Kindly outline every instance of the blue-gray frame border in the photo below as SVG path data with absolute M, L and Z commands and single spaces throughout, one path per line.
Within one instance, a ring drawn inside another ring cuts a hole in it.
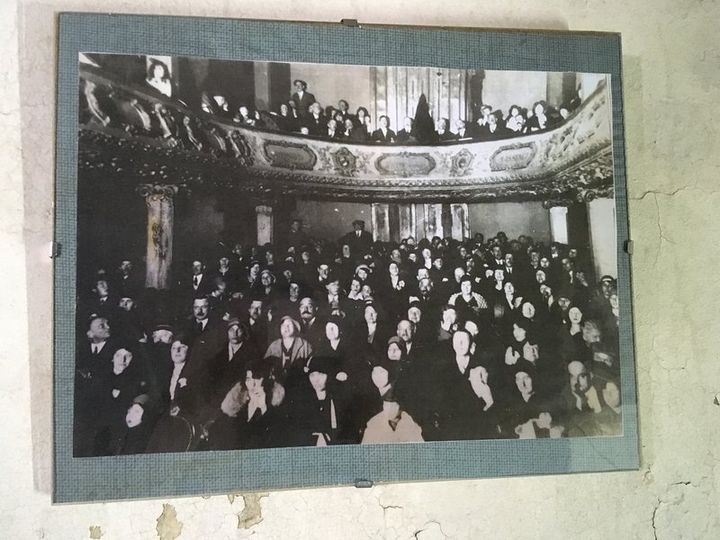
M 64 13 L 59 16 L 59 34 L 55 240 L 63 247 L 55 261 L 54 296 L 54 502 L 70 502 L 189 495 L 333 485 L 353 485 L 360 479 L 375 483 L 634 469 L 639 467 L 638 426 L 631 300 L 630 260 L 624 248 L 629 238 L 622 101 L 621 42 L 619 34 L 369 26 L 355 27 L 327 24 L 181 17 Z M 424 66 L 513 70 L 593 72 L 611 74 L 613 113 L 613 145 L 617 230 L 619 295 L 621 303 L 620 337 L 624 434 L 620 437 L 528 440 L 473 441 L 396 445 L 349 446 L 84 458 L 72 458 L 73 395 L 75 348 L 78 98 L 78 52 L 92 52 L 208 57 L 217 59 L 376 65 Z

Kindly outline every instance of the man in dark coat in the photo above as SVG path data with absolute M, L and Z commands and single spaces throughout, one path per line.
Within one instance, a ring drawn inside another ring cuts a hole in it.
M 463 329 L 454 332 L 452 340 L 453 351 L 439 359 L 434 367 L 435 374 L 434 381 L 437 391 L 433 393 L 434 402 L 433 411 L 435 430 L 424 431 L 425 440 L 462 440 L 484 438 L 491 438 L 497 435 L 497 423 L 494 413 L 494 398 L 488 382 L 488 373 L 486 368 L 477 364 L 471 352 L 472 340 L 470 333 Z
M 389 117 L 383 115 L 379 117 L 379 122 L 380 126 L 379 129 L 375 130 L 372 135 L 372 141 L 386 144 L 391 143 L 395 143 L 397 139 L 395 132 L 389 128 Z
M 96 451 L 98 444 L 97 440 L 100 429 L 96 412 L 106 384 L 112 373 L 113 365 L 112 360 L 115 350 L 111 340 L 110 325 L 105 317 L 94 315 L 90 319 L 86 335 L 87 339 L 78 345 L 77 354 L 75 379 L 74 420 L 74 435 L 73 444 L 75 457 L 81 457 L 97 455 Z
M 293 83 L 295 90 L 291 97 L 291 99 L 295 104 L 297 108 L 297 112 L 298 116 L 301 121 L 310 114 L 309 109 L 310 105 L 316 102 L 315 96 L 311 93 L 307 92 L 307 83 L 297 78 Z
M 247 367 L 252 360 L 258 358 L 262 355 L 250 338 L 250 330 L 247 322 L 232 317 L 227 323 L 227 344 L 211 361 L 208 366 L 206 391 L 211 406 L 218 407 L 227 393 L 237 382 L 244 380 Z
M 365 222 L 362 220 L 356 220 L 352 223 L 354 231 L 343 236 L 340 241 L 340 245 L 347 244 L 350 248 L 352 257 L 357 261 L 361 259 L 365 253 L 369 252 L 373 242 L 373 238 L 371 233 L 365 230 Z

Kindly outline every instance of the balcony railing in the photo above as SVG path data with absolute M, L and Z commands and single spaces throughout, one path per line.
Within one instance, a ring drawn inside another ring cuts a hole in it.
M 120 84 L 97 69 L 82 66 L 80 70 L 80 168 L 84 173 L 101 172 L 103 177 L 132 182 L 152 180 L 173 183 L 217 183 L 269 196 L 281 193 L 314 198 L 392 200 L 402 199 L 483 201 L 488 200 L 585 200 L 612 195 L 612 169 L 610 103 L 606 85 L 602 83 L 562 125 L 551 130 L 495 141 L 478 142 L 463 140 L 429 146 L 330 141 L 312 137 L 239 125 L 230 120 L 199 112 L 146 88 Z

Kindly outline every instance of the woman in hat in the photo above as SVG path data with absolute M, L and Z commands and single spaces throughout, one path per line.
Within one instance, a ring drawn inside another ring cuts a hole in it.
M 165 406 L 155 426 L 145 451 L 149 453 L 170 452 L 181 452 L 195 449 L 200 441 L 201 431 L 198 426 L 196 416 L 199 411 L 201 391 L 194 378 L 189 377 L 186 369 L 190 356 L 190 345 L 184 337 L 176 335 L 173 339 L 170 349 L 170 369 L 167 375 L 158 380 L 159 388 L 161 395 L 166 397 Z
M 144 452 L 154 422 L 157 418 L 158 393 L 141 349 L 133 344 L 128 343 L 118 346 L 112 357 L 112 373 L 105 383 L 101 401 L 98 405 L 97 413 L 106 429 L 105 447 L 96 455 L 127 454 Z
M 342 437 L 345 419 L 345 401 L 342 396 L 342 390 L 339 386 L 336 379 L 337 370 L 335 359 L 319 356 L 315 356 L 310 360 L 306 369 L 307 375 L 307 383 L 294 389 L 289 404 L 289 425 L 292 430 L 292 444 L 299 446 L 324 446 L 345 442 Z
M 279 328 L 281 337 L 273 341 L 267 348 L 264 358 L 270 361 L 273 369 L 274 377 L 281 383 L 291 387 L 294 383 L 293 379 L 303 377 L 303 371 L 313 353 L 313 349 L 310 343 L 300 336 L 301 328 L 299 322 L 290 316 L 284 316 L 280 321 Z

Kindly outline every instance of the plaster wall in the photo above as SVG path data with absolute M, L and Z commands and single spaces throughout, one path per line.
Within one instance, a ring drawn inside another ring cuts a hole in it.
M 248 2 L 168 0 L 115 0 L 111 6 L 99 0 L 6 0 L 0 4 L 0 184 L 3 308 L 0 312 L 0 408 L 5 436 L 0 447 L 3 475 L 0 485 L 0 529 L 3 537 L 47 539 L 90 538 L 317 538 L 639 538 L 643 539 L 714 538 L 720 536 L 718 484 L 720 477 L 720 395 L 720 330 L 716 314 L 720 282 L 716 279 L 720 250 L 707 248 L 705 237 L 717 232 L 718 124 L 711 122 L 701 129 L 687 114 L 688 102 L 697 110 L 714 110 L 720 98 L 720 53 L 715 40 L 720 3 L 695 0 L 594 1 L 546 0 L 541 2 L 449 0 L 419 4 L 408 0 L 320 1 L 265 0 Z M 52 268 L 47 249 L 52 233 L 56 29 L 55 18 L 59 11 L 110 11 L 118 12 L 332 21 L 348 18 L 380 23 L 615 31 L 623 34 L 627 167 L 630 225 L 635 248 L 632 260 L 642 466 L 639 471 L 378 486 L 370 489 L 343 488 L 300 490 L 232 498 L 223 496 L 64 506 L 50 505 L 51 451 L 51 343 Z

